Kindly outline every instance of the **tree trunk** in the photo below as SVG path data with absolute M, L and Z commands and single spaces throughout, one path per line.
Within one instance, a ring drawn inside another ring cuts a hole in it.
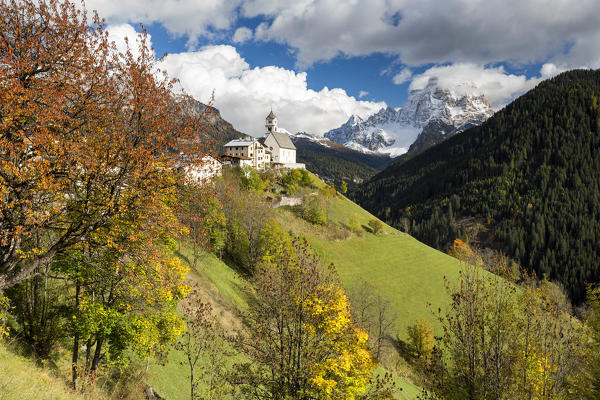
M 79 342 L 80 338 L 77 329 L 74 329 L 74 336 L 72 358 L 72 382 L 73 390 L 77 391 L 78 368 L 77 368 L 79 352 Z M 79 307 L 79 298 L 81 289 L 79 283 L 76 284 L 75 303 L 75 308 L 78 309 Z
M 95 371 L 96 370 L 100 360 L 100 357 L 103 343 L 103 339 L 102 337 L 98 337 L 96 342 L 96 346 L 94 354 L 93 361 L 92 359 L 91 371 Z

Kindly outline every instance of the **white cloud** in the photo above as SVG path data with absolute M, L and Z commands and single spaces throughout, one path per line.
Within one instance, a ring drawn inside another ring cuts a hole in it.
M 246 27 L 239 27 L 235 32 L 231 40 L 235 43 L 242 43 L 247 41 L 251 39 L 253 35 L 253 31 Z
M 540 73 L 543 78 L 549 78 L 554 76 L 558 74 L 563 71 L 563 70 L 552 63 L 546 63 L 540 68 Z
M 409 68 L 404 68 L 398 73 L 393 77 L 393 82 L 398 85 L 402 84 L 408 81 L 412 76 L 412 72 Z
M 128 24 L 119 24 L 117 25 L 109 25 L 106 29 L 109 35 L 109 40 L 115 43 L 118 52 L 125 54 L 129 47 L 134 57 L 140 56 L 140 46 L 139 33 L 134 28 L 134 27 Z M 151 44 L 151 35 L 147 34 L 148 48 Z
M 243 0 L 110 0 L 86 0 L 86 6 L 87 10 L 97 10 L 102 18 L 106 18 L 110 24 L 131 23 L 142 23 L 147 25 L 156 22 L 161 24 L 171 33 L 177 36 L 187 35 L 189 39 L 188 44 L 193 48 L 199 36 L 212 36 L 231 29 L 237 17 L 239 6 Z
M 162 65 L 171 77 L 178 79 L 185 90 L 200 101 L 208 102 L 214 89 L 215 92 L 215 104 L 225 119 L 229 121 L 239 130 L 257 136 L 264 135 L 264 119 L 272 106 L 278 117 L 281 126 L 291 132 L 305 131 L 315 134 L 321 134 L 344 123 L 353 113 L 365 117 L 377 111 L 387 104 L 380 102 L 361 101 L 349 95 L 342 89 L 325 87 L 318 91 L 307 89 L 307 74 L 272 66 L 251 68 L 232 45 L 206 46 L 198 51 L 167 55 Z
M 366 97 L 369 93 L 369 92 L 362 90 L 360 91 L 359 92 L 358 97 L 361 98 Z
M 418 90 L 424 88 L 432 78 L 438 81 L 437 85 L 442 88 L 454 90 L 458 94 L 484 94 L 494 109 L 501 107 L 514 98 L 532 88 L 540 82 L 541 78 L 530 78 L 520 75 L 508 74 L 502 66 L 487 68 L 474 64 L 464 64 L 433 67 L 414 77 L 408 90 Z
M 597 36 L 600 32 L 600 17 L 597 0 L 488 0 L 483 3 L 477 0 L 359 0 L 344 2 L 332 0 L 288 0 L 284 1 L 262 0 L 250 0 L 242 5 L 242 12 L 246 17 L 268 16 L 270 20 L 255 31 L 255 38 L 285 43 L 296 49 L 299 65 L 309 65 L 320 60 L 328 60 L 340 54 L 355 56 L 382 52 L 399 55 L 402 62 L 408 65 L 421 65 L 430 63 L 469 62 L 485 65 L 496 62 L 532 63 L 546 60 L 574 43 L 573 55 L 580 54 L 585 65 L 600 58 Z
M 500 62 L 521 65 L 541 62 L 554 64 L 560 70 L 578 67 L 600 68 L 600 17 L 597 0 L 488 0 L 483 3 L 479 0 L 357 0 L 342 2 L 334 0 L 87 0 L 89 10 L 97 9 L 110 24 L 131 23 L 161 23 L 172 35 L 189 37 L 188 46 L 193 49 L 200 36 L 221 39 L 229 38 L 240 17 L 265 18 L 253 34 L 254 39 L 284 43 L 292 47 L 299 66 L 308 66 L 319 60 L 328 60 L 339 55 L 358 56 L 381 52 L 398 56 L 401 63 L 411 66 L 465 62 L 483 65 Z M 239 28 L 233 35 L 234 42 L 250 39 L 248 28 Z

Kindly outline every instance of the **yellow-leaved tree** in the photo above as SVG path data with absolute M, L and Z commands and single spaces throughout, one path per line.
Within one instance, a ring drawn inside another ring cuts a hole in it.
M 255 298 L 247 314 L 248 332 L 239 334 L 238 344 L 250 361 L 239 365 L 235 375 L 246 398 L 259 399 L 335 399 L 386 398 L 391 395 L 391 387 L 387 385 L 371 385 L 372 373 L 375 363 L 368 349 L 368 335 L 353 324 L 349 300 L 339 284 L 332 265 L 327 269 L 322 266 L 319 258 L 304 240 L 294 239 L 291 248 L 285 240 L 280 243 L 280 251 L 272 251 L 258 269 L 254 280 Z

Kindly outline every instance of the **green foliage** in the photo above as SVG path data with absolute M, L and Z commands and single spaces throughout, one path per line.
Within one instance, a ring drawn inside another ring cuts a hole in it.
M 417 156 L 399 161 L 359 188 L 354 194 L 359 203 L 385 221 L 397 227 L 406 226 L 411 235 L 438 249 L 445 249 L 456 237 L 465 237 L 465 231 L 455 222 L 461 217 L 475 217 L 491 234 L 480 238 L 494 241 L 485 243 L 503 251 L 529 271 L 560 282 L 576 304 L 584 300 L 586 284 L 600 281 L 600 248 L 596 245 L 600 240 L 600 158 L 596 156 L 600 148 L 599 112 L 596 99 L 600 96 L 600 71 L 578 70 L 564 73 L 544 82 L 497 113 L 484 124 L 459 134 Z
M 381 231 L 383 227 L 383 223 L 378 219 L 371 219 L 368 223 L 368 227 L 371 229 L 372 233 L 376 235 Z
M 348 190 L 348 187 L 346 181 L 342 181 L 342 182 L 339 188 L 339 192 L 343 194 L 346 194 Z
M 324 187 L 319 189 L 319 194 L 323 195 L 325 198 L 330 199 L 334 197 L 337 193 L 335 187 L 328 185 L 327 185 Z
M 246 190 L 252 190 L 261 194 L 265 187 L 265 183 L 261 178 L 257 170 L 252 167 L 248 166 L 243 167 L 236 167 L 236 170 L 239 175 L 240 179 L 240 183 L 242 187 Z
M 430 357 L 433 351 L 435 343 L 434 336 L 434 330 L 430 323 L 425 318 L 419 318 L 415 324 L 407 328 L 407 332 L 413 349 L 417 356 L 417 357 L 426 359 Z
M 62 292 L 64 286 L 46 277 L 38 276 L 6 290 L 6 295 L 14 306 L 13 313 L 19 326 L 15 333 L 22 338 L 35 357 L 46 360 L 50 358 L 51 354 L 57 347 L 60 341 L 67 333 L 67 322 L 64 304 L 65 296 Z
M 347 217 L 346 224 L 347 227 L 354 233 L 360 235 L 363 233 L 363 229 L 358 215 L 355 212 Z
M 227 257 L 233 264 L 247 268 L 249 265 L 249 249 L 250 245 L 247 233 L 246 233 L 241 225 L 236 222 L 230 222 L 228 226 L 228 234 L 225 249 Z
M 292 240 L 289 234 L 275 219 L 271 219 L 268 223 L 263 226 L 260 233 L 260 246 L 261 262 L 273 262 L 276 260 L 281 258 L 283 254 L 293 254 Z
M 327 209 L 325 201 L 321 196 L 309 196 L 311 195 L 305 197 L 303 205 L 301 206 L 302 216 L 305 220 L 317 225 L 323 225 L 327 223 Z
M 10 328 L 6 324 L 9 312 L 11 308 L 9 299 L 0 291 L 0 343 L 5 337 L 9 336 Z
M 282 175 L 280 179 L 281 185 L 285 188 L 287 195 L 293 195 L 297 193 L 300 187 L 312 187 L 312 178 L 307 170 L 303 169 L 293 169 L 288 172 L 282 172 Z

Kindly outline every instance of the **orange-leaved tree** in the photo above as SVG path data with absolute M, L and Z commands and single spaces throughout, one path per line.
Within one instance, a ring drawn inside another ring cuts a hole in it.
M 47 264 L 57 255 L 85 240 L 95 231 L 119 226 L 118 221 L 124 216 L 137 221 L 140 215 L 152 224 L 163 211 L 165 191 L 174 185 L 176 169 L 184 163 L 203 160 L 195 138 L 201 127 L 202 117 L 193 117 L 188 112 L 190 98 L 184 95 L 173 96 L 173 82 L 158 72 L 153 52 L 143 33 L 138 39 L 136 55 L 129 51 L 119 53 L 109 39 L 103 23 L 95 13 L 90 22 L 86 12 L 69 1 L 0 0 L 0 289 L 9 287 L 36 274 L 39 266 Z

